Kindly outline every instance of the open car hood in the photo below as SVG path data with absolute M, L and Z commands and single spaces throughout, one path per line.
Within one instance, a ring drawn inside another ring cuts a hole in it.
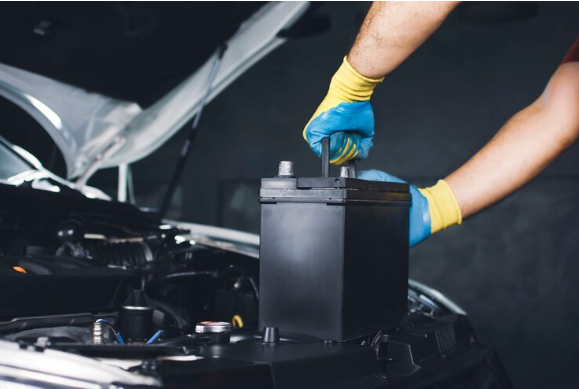
M 76 4 L 70 9 L 52 2 L 48 8 L 41 4 L 10 5 L 21 9 L 2 11 L 5 26 L 16 29 L 16 44 L 9 44 L 7 38 L 0 38 L 0 46 L 10 48 L 0 53 L 0 95 L 21 107 L 45 129 L 59 148 L 65 160 L 68 178 L 79 177 L 81 183 L 99 168 L 116 166 L 141 159 L 156 150 L 198 112 L 217 53 L 216 48 L 225 41 L 227 47 L 207 101 L 211 100 L 253 64 L 285 41 L 278 33 L 291 27 L 307 10 L 309 2 L 244 3 L 240 5 L 202 2 L 166 5 L 155 3 L 97 3 L 87 6 Z M 28 27 L 18 34 L 20 24 Z M 96 17 L 86 19 L 87 11 Z

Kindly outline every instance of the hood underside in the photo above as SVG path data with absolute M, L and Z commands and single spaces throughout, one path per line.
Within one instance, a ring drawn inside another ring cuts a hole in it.
M 0 3 L 0 63 L 31 72 L 96 93 L 117 99 L 134 102 L 144 109 L 162 97 L 186 78 L 209 58 L 217 46 L 231 37 L 244 21 L 267 3 L 261 2 L 229 2 L 225 3 L 201 2 L 43 2 L 21 3 Z
M 111 167 L 141 159 L 157 149 L 195 115 L 199 108 L 216 55 L 216 49 L 225 42 L 228 48 L 212 85 L 209 101 L 253 64 L 283 42 L 277 33 L 292 26 L 304 13 L 308 6 L 308 2 L 252 2 L 132 3 L 109 2 L 101 3 L 0 3 L 0 95 L 21 108 L 46 130 L 62 154 L 68 178 L 80 177 L 82 183 L 99 167 Z M 2 129 L 4 136 L 10 140 L 9 129 Z M 21 131 L 17 126 L 11 131 Z

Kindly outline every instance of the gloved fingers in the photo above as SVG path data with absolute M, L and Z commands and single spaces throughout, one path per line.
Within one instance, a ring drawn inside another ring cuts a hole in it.
M 355 144 L 353 149 L 346 158 L 346 161 L 353 159 L 354 159 L 359 152 L 360 148 L 361 141 L 361 137 L 357 134 L 350 134 L 351 137 Z
M 355 141 L 355 148 L 353 154 L 351 153 L 349 157 L 345 161 L 354 159 L 358 156 L 362 142 L 362 137 L 356 133 L 353 134 L 351 134 L 352 137 Z
M 356 143 L 356 150 L 361 149 L 357 158 L 365 158 L 372 144 L 374 122 L 372 109 L 370 104 L 367 100 L 366 102 L 346 103 L 342 103 L 325 111 L 314 115 L 303 131 L 303 135 L 316 155 L 321 156 L 321 139 L 328 137 L 332 138 L 332 134 L 342 133 L 343 141 L 337 139 L 330 144 L 330 153 L 336 161 L 339 157 L 351 159 L 356 151 L 351 154 L 353 145 L 352 143 Z M 350 139 L 350 145 L 346 146 L 347 141 L 345 133 L 357 135 L 357 139 L 354 140 Z
M 351 133 L 347 135 L 347 141 L 345 146 L 341 153 L 335 158 L 331 159 L 330 162 L 335 165 L 339 165 L 351 159 L 355 158 L 355 155 L 357 155 L 359 148 L 360 140 L 360 136 L 356 134 Z
M 354 137 L 350 134 L 345 135 L 345 141 L 343 147 L 340 148 L 339 152 L 334 155 L 330 160 L 330 164 L 331 163 L 335 165 L 338 165 L 344 162 L 350 158 L 357 151 L 357 146 L 356 137 Z
M 355 159 L 358 154 L 359 150 L 357 150 L 354 148 L 352 148 L 349 154 L 344 157 L 334 161 L 329 161 L 334 165 L 339 165 L 350 160 Z
M 343 145 L 330 159 L 330 163 L 335 165 L 340 163 L 342 162 L 338 162 L 350 151 L 352 147 L 352 143 L 350 138 L 346 137 Z
M 396 183 L 406 183 L 406 181 L 382 171 L 375 169 L 368 170 L 362 171 L 358 174 L 358 178 L 370 181 L 395 182 Z
M 341 154 L 347 142 L 347 135 L 343 132 L 335 132 L 329 135 L 330 141 L 329 154 L 330 158 L 337 156 Z M 321 157 L 321 141 L 321 137 L 319 144 L 320 152 Z
M 348 160 L 353 158 L 353 156 L 356 152 L 356 146 L 351 143 L 350 142 L 350 146 L 346 149 L 346 151 L 336 158 L 330 160 L 330 163 L 334 165 L 340 165 Z M 347 154 L 343 154 L 346 153 L 347 151 Z
M 359 153 L 357 157 L 357 159 L 362 160 L 366 159 L 373 144 L 372 138 L 366 138 L 362 137 L 360 142 Z
M 412 200 L 412 205 L 410 206 L 409 235 L 409 246 L 411 247 L 416 245 L 431 235 L 431 225 L 429 205 L 426 197 L 413 185 L 409 185 L 410 193 Z M 360 171 L 357 178 L 372 181 L 392 182 L 401 183 L 405 183 L 405 181 L 397 177 L 376 169 Z
M 341 150 L 346 141 L 346 135 L 342 132 L 337 132 L 329 135 L 330 141 L 329 153 L 331 157 L 332 156 L 341 153 Z M 317 156 L 321 157 L 322 151 L 322 139 L 327 137 L 314 137 L 306 138 L 312 150 Z
M 431 224 L 430 207 L 427 198 L 414 185 L 410 185 L 410 192 L 412 200 L 412 204 L 410 208 L 409 244 L 410 248 L 418 244 L 431 235 Z

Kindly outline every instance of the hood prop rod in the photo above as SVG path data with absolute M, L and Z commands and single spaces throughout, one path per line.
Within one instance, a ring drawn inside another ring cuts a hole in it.
M 200 103 L 200 107 L 194 119 L 185 142 L 184 142 L 170 181 L 162 201 L 159 213 L 162 219 L 165 217 L 172 200 L 176 188 L 180 180 L 184 166 L 190 153 L 191 145 L 196 135 L 201 116 L 208 97 L 211 93 L 214 80 L 216 76 L 223 57 L 227 47 L 224 43 L 217 50 L 217 56 L 215 60 L 210 74 L 205 92 Z

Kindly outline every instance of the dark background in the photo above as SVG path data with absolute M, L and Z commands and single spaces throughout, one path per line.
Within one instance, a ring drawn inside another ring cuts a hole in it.
M 443 292 L 465 309 L 476 325 L 485 329 L 494 341 L 517 388 L 574 388 L 579 386 L 579 205 L 579 148 L 574 146 L 534 182 L 493 208 L 430 239 L 411 251 L 411 277 Z M 461 5 L 433 37 L 380 85 L 372 100 L 376 117 L 375 145 L 368 160 L 358 164 L 362 168 L 380 168 L 420 186 L 433 184 L 466 161 L 515 113 L 538 97 L 549 78 L 579 32 L 579 3 L 540 3 L 523 9 L 524 19 L 512 20 L 509 6 L 488 3 L 475 10 L 471 4 Z M 319 175 L 319 163 L 301 137 L 301 130 L 325 94 L 330 79 L 352 43 L 368 3 L 324 3 L 318 12 L 331 18 L 332 30 L 320 36 L 287 42 L 244 74 L 208 106 L 201 121 L 200 131 L 169 216 L 178 219 L 258 232 L 257 188 L 260 177 L 274 176 L 279 160 L 294 160 L 298 176 Z M 132 165 L 138 204 L 157 206 L 185 135 L 183 130 L 151 156 Z M 97 174 L 89 183 L 115 193 L 116 171 L 110 170 Z

